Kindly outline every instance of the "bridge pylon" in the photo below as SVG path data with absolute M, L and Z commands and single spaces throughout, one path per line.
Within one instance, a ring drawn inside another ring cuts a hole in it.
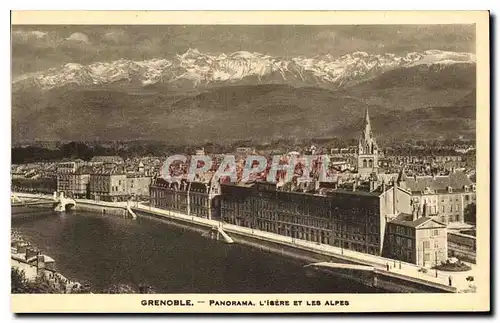
M 54 194 L 54 201 L 57 203 L 54 209 L 54 211 L 59 212 L 64 212 L 68 209 L 70 208 L 74 208 L 76 205 L 76 201 L 73 199 L 66 197 L 65 198 L 64 192 L 60 191 L 55 191 Z

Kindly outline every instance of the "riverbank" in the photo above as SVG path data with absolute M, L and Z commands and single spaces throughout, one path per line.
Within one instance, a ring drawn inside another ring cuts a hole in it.
M 55 264 L 55 260 L 40 251 L 33 243 L 28 241 L 23 235 L 15 230 L 11 230 L 11 267 L 13 271 L 12 276 L 12 293 L 60 293 L 64 294 L 85 293 L 89 292 L 88 286 L 83 286 L 78 282 L 69 279 L 56 270 Z

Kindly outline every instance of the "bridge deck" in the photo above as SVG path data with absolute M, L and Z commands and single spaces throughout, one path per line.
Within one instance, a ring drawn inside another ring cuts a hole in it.
M 54 201 L 35 201 L 33 202 L 23 202 L 11 203 L 11 206 L 24 206 L 41 205 L 51 205 L 55 203 Z

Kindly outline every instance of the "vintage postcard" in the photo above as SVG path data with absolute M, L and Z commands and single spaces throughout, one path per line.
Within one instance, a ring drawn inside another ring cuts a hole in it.
M 11 234 L 10 245 L 12 311 L 16 313 L 61 312 L 252 313 L 459 311 L 490 311 L 489 108 L 489 13 L 485 11 L 303 12 L 251 12 L 13 11 L 11 32 L 12 86 Z

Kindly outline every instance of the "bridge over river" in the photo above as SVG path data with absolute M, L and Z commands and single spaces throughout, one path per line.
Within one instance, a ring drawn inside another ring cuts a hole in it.
M 66 197 L 63 192 L 55 192 L 52 198 L 45 196 L 41 196 L 35 197 L 31 195 L 26 196 L 14 193 L 11 194 L 11 206 L 16 207 L 28 207 L 43 206 L 45 205 L 54 207 L 54 211 L 58 212 L 62 212 L 67 210 L 76 206 L 76 200 Z

